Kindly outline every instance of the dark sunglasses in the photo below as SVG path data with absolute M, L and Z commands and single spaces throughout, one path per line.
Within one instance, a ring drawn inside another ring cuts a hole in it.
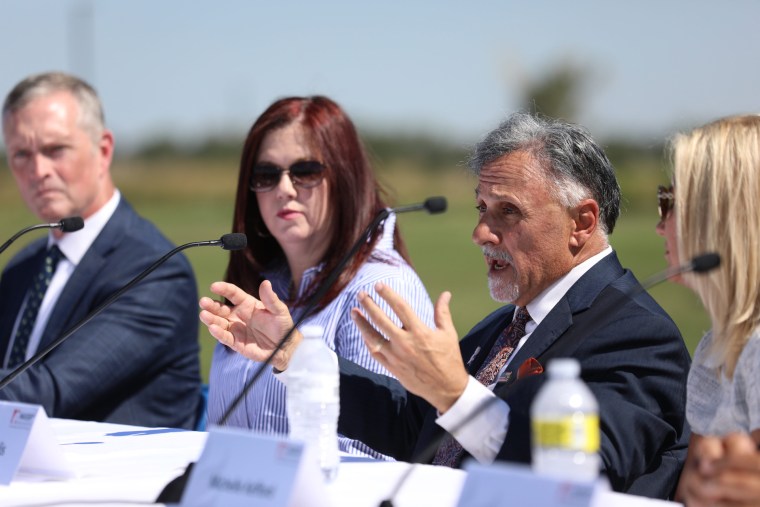
M 250 190 L 256 192 L 266 192 L 272 190 L 278 185 L 283 174 L 287 172 L 293 185 L 302 188 L 312 188 L 320 184 L 324 177 L 325 166 L 320 162 L 312 160 L 296 161 L 287 170 L 281 167 L 271 163 L 260 163 L 254 165 L 251 175 L 249 185 Z
M 665 220 L 673 209 L 674 205 L 674 199 L 673 186 L 666 187 L 661 185 L 658 188 L 658 208 L 660 219 Z

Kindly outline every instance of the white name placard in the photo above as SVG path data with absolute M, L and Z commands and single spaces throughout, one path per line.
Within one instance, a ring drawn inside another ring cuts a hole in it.
M 464 468 L 468 473 L 457 506 L 462 507 L 485 505 L 492 507 L 509 507 L 520 506 L 543 507 L 591 507 L 595 494 L 599 491 L 609 489 L 606 480 L 602 479 L 592 482 L 575 482 L 537 475 L 528 466 L 511 464 L 498 462 L 492 465 L 486 466 L 471 460 L 465 464 Z
M 227 507 L 280 507 L 304 505 L 317 506 L 329 506 L 321 472 L 315 461 L 306 454 L 312 451 L 299 442 L 271 436 L 266 436 L 238 429 L 211 427 L 203 452 L 191 472 L 187 487 L 182 496 L 182 507 L 208 507 L 212 506 Z
M 17 473 L 63 479 L 75 477 L 74 471 L 57 442 L 50 426 L 46 413 L 42 406 L 16 402 L 0 401 L 0 484 L 9 485 Z

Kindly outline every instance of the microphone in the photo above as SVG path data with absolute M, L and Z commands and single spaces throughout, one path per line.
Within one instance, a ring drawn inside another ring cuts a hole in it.
M 193 242 L 182 245 L 175 248 L 156 261 L 120 289 L 113 294 L 76 324 L 42 350 L 37 352 L 34 356 L 17 367 L 0 382 L 0 390 L 4 388 L 22 373 L 35 364 L 60 345 L 72 335 L 115 301 L 126 292 L 142 280 L 175 254 L 188 248 L 200 246 L 220 246 L 225 250 L 238 250 L 244 248 L 248 242 L 245 235 L 241 233 L 230 233 L 223 236 L 218 240 Z
M 393 208 L 394 213 L 399 213 L 411 211 L 425 210 L 432 214 L 440 213 L 446 211 L 447 207 L 447 202 L 445 198 L 440 196 L 436 197 L 427 198 L 423 203 L 420 203 Z
M 455 426 L 450 432 L 442 432 L 438 437 L 433 439 L 430 444 L 421 450 L 404 473 L 398 480 L 389 497 L 382 501 L 379 507 L 393 507 L 393 500 L 407 480 L 416 465 L 430 462 L 434 457 L 445 436 L 449 433 L 453 434 L 457 432 L 472 420 L 501 399 L 508 391 L 509 383 L 494 391 L 495 396 L 485 400 L 475 407 L 468 417 Z M 669 268 L 652 276 L 631 290 L 619 293 L 617 297 L 606 300 L 606 306 L 610 311 L 624 298 L 632 297 L 641 293 L 672 277 L 689 272 L 706 273 L 720 266 L 720 256 L 716 253 L 706 253 L 694 257 L 688 262 L 681 265 Z M 584 336 L 595 327 L 605 324 L 607 320 L 614 318 L 614 312 L 606 312 L 607 318 L 600 321 L 595 321 L 586 326 L 580 325 L 581 330 L 575 333 L 576 336 Z
M 347 253 L 340 260 L 326 278 L 324 282 L 307 302 L 301 315 L 279 341 L 274 349 L 243 387 L 240 392 L 223 414 L 218 424 L 223 427 L 231 415 L 245 398 L 251 389 L 271 363 L 274 357 L 289 341 L 293 333 L 309 315 L 314 308 L 335 282 L 347 264 L 368 240 L 376 229 L 391 213 L 401 213 L 413 211 L 425 210 L 432 214 L 444 212 L 447 207 L 446 197 L 430 197 L 421 203 L 380 210 L 358 238 Z M 190 463 L 183 474 L 168 483 L 157 499 L 157 503 L 179 503 L 194 463 Z
M 652 276 L 644 281 L 641 285 L 639 290 L 632 292 L 631 295 L 635 295 L 656 285 L 670 278 L 687 272 L 704 273 L 716 268 L 720 265 L 720 256 L 716 253 L 704 253 L 693 258 L 688 262 L 679 266 L 672 267 Z
M 59 229 L 65 233 L 78 231 L 84 227 L 84 222 L 82 218 L 78 216 L 74 216 L 64 218 L 58 222 L 54 223 L 42 224 L 27 227 L 19 231 L 4 243 L 0 248 L 0 254 L 4 251 L 17 239 L 28 232 L 39 229 Z

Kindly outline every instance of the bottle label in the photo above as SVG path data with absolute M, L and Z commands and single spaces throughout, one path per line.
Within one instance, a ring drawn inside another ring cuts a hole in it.
M 583 451 L 589 453 L 597 452 L 600 446 L 599 415 L 591 414 L 576 414 L 565 417 L 549 419 L 536 419 L 532 421 L 532 437 L 535 446 L 545 448 L 554 448 Z

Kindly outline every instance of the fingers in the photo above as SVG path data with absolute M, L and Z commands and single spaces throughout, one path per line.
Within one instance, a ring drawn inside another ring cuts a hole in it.
M 231 346 L 231 342 L 233 341 L 231 333 L 228 333 L 231 323 L 231 309 L 227 306 L 211 299 L 207 297 L 202 297 L 199 301 L 199 305 L 202 309 L 199 315 L 201 322 L 207 326 L 211 335 L 219 341 L 227 346 Z
M 278 315 L 290 314 L 289 310 L 286 304 L 281 301 L 274 291 L 271 284 L 267 279 L 261 283 L 259 290 L 259 296 L 261 301 L 271 313 Z
M 434 313 L 434 320 L 437 328 L 445 330 L 453 330 L 454 328 L 453 320 L 451 316 L 450 308 L 451 292 L 445 291 L 440 295 L 435 304 Z
M 750 455 L 757 452 L 757 447 L 754 441 L 749 435 L 742 433 L 732 433 L 724 438 L 724 445 L 726 454 L 730 456 L 733 455 L 746 454 Z
M 357 308 L 351 309 L 351 316 L 361 333 L 366 346 L 374 358 L 381 362 L 385 367 L 385 356 L 382 354 L 384 346 L 390 348 L 390 344 L 373 326 Z
M 418 326 L 420 322 L 415 312 L 401 296 L 384 283 L 380 282 L 375 285 L 375 289 L 380 297 L 387 303 L 399 319 L 403 328 L 409 330 Z M 375 319 L 376 316 L 382 320 L 387 329 L 382 330 L 387 333 L 398 327 L 393 321 L 389 319 L 383 310 L 378 306 L 365 294 L 366 300 L 371 302 L 373 312 L 368 314 L 371 320 L 380 326 L 380 321 Z M 364 307 L 364 302 L 360 300 Z
M 207 297 L 203 297 L 197 302 L 201 308 L 201 312 L 197 315 L 206 326 L 213 337 L 222 342 L 225 337 L 222 333 L 229 330 L 230 324 L 230 317 L 232 310 L 226 305 Z
M 699 441 L 698 454 L 700 475 L 692 482 L 690 490 L 691 496 L 706 505 L 715 506 L 743 506 L 756 505 L 760 499 L 760 463 L 754 441 L 749 435 L 735 433 L 721 439 L 716 437 L 705 437 Z
M 364 313 L 355 308 L 352 314 L 352 318 L 362 333 L 366 345 L 373 356 L 382 355 L 383 347 L 398 349 L 392 344 L 405 336 L 413 336 L 421 332 L 430 332 L 428 326 L 424 325 L 411 307 L 393 289 L 382 283 L 377 283 L 375 288 L 379 295 L 390 307 L 401 323 L 401 328 L 397 324 L 366 292 L 359 293 L 358 300 L 363 309 Z M 451 292 L 444 292 L 439 297 L 435 307 L 435 322 L 437 328 L 456 335 L 449 307 Z M 399 347 L 404 348 L 404 343 L 396 343 Z M 387 349 L 386 357 L 391 352 Z M 400 328 L 406 332 L 400 333 Z
M 728 468 L 749 472 L 749 477 L 753 479 L 753 482 L 760 482 L 760 454 L 752 437 L 746 434 L 740 433 L 733 433 L 723 438 L 725 454 L 719 465 Z
M 415 329 L 419 329 L 422 325 L 414 310 L 394 291 L 387 285 L 380 282 L 375 285 L 375 289 L 380 297 L 387 303 L 399 320 L 401 324 L 401 328 L 407 331 L 411 331 Z M 362 291 L 358 296 L 358 300 L 363 309 L 366 316 L 359 313 L 362 318 L 368 318 L 373 324 L 376 330 L 380 332 L 378 336 L 391 338 L 398 333 L 399 327 L 394 320 L 389 317 L 385 310 L 375 303 L 375 302 L 367 293 Z M 374 348 L 370 346 L 370 350 L 377 349 L 377 343 Z
M 365 333 L 379 336 L 377 330 L 387 334 L 399 328 L 374 301 L 367 293 L 362 291 L 358 295 L 358 300 L 364 311 L 364 315 L 360 312 L 352 312 L 352 316 L 362 332 L 365 337 Z M 371 320 L 375 327 L 366 320 Z M 359 322 L 355 317 L 360 317 Z M 371 351 L 373 347 L 369 347 Z
M 708 474 L 712 473 L 715 463 L 715 461 L 723 457 L 723 445 L 720 439 L 715 437 L 702 437 L 696 444 L 695 452 L 695 457 L 699 471 L 704 474 Z
M 234 336 L 230 331 L 231 323 L 230 321 L 211 312 L 204 310 L 202 310 L 199 315 L 200 319 L 208 328 L 210 334 L 221 343 L 229 347 L 233 347 L 234 341 Z
M 210 287 L 211 292 L 225 298 L 236 306 L 244 302 L 248 298 L 252 297 L 240 288 L 233 284 L 225 282 L 213 282 Z
M 234 308 L 212 299 L 208 297 L 202 297 L 199 301 L 199 305 L 202 310 L 199 314 L 200 321 L 206 325 L 211 335 L 221 343 L 229 347 L 234 348 L 235 340 L 232 327 L 238 320 L 234 313 Z M 246 300 L 251 300 L 255 301 L 255 299 L 236 286 L 232 284 L 224 282 L 215 282 L 210 286 L 210 291 L 227 299 L 234 304 L 238 304 Z
M 208 297 L 203 296 L 199 301 L 199 305 L 201 309 L 214 314 L 218 316 L 227 318 L 230 314 L 231 310 L 228 306 L 223 304 Z

